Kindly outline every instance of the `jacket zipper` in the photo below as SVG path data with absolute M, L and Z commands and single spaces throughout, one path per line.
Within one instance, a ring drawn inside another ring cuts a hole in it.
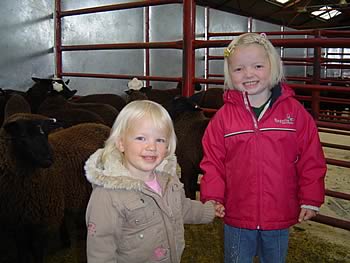
M 258 127 L 257 120 L 253 113 L 252 114 L 251 109 L 247 95 L 247 93 L 245 92 L 243 93 L 244 103 L 246 108 L 250 114 L 250 115 L 252 118 L 255 130 L 256 131 L 258 131 Z
M 259 136 L 259 131 L 258 122 L 256 117 L 255 114 L 253 114 L 249 101 L 247 92 L 244 92 L 243 94 L 244 102 L 245 106 L 249 113 L 253 121 L 255 133 L 255 136 Z M 260 209 L 261 205 L 259 205 L 261 200 L 261 176 L 258 176 L 258 181 L 259 179 L 258 186 L 258 193 L 259 195 L 257 204 L 258 218 L 258 223 L 256 227 L 256 229 L 260 229 L 260 223 L 261 211 Z M 256 144 L 256 146 L 256 151 L 258 148 Z

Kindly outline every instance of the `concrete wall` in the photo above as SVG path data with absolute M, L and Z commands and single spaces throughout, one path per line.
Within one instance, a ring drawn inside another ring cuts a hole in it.
M 54 42 L 53 19 L 53 2 L 49 0 L 0 0 L 0 48 L 1 52 L 0 59 L 0 88 L 10 88 L 22 90 L 26 90 L 33 82 L 31 76 L 48 77 L 54 73 L 54 65 L 53 46 Z

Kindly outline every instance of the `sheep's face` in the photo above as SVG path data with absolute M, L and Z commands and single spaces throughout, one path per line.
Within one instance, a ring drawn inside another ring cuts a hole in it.
M 33 113 L 36 113 L 39 106 L 48 96 L 53 95 L 61 95 L 63 98 L 68 99 L 74 96 L 77 90 L 71 90 L 68 86 L 68 81 L 65 82 L 61 79 L 42 79 L 33 77 L 34 85 L 26 91 L 26 97 L 31 105 Z
M 182 96 L 176 96 L 172 101 L 171 105 L 168 108 L 169 113 L 172 119 L 175 120 L 181 113 L 188 112 L 196 112 L 201 111 L 201 110 L 197 103 L 196 103 L 192 100 L 189 98 Z
M 50 129 L 54 128 L 52 124 L 54 120 L 19 120 L 11 122 L 4 125 L 4 129 L 8 134 L 10 138 L 13 151 L 15 155 L 17 161 L 22 164 L 28 166 L 45 168 L 50 167 L 53 162 L 53 154 L 52 149 L 48 141 L 48 133 Z
M 133 90 L 129 89 L 131 90 L 127 90 L 124 92 L 128 95 L 127 98 L 127 103 L 128 103 L 135 100 L 146 100 L 148 99 L 147 95 L 143 92 L 138 90 Z

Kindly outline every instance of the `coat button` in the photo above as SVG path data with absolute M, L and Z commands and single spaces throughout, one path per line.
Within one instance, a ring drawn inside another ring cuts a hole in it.
M 141 233 L 139 236 L 140 239 L 143 239 L 144 237 L 143 233 L 142 235 Z

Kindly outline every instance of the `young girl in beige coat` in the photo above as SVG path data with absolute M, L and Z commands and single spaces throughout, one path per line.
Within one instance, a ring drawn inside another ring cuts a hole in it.
M 176 158 L 174 154 L 176 145 L 176 138 L 171 119 L 165 109 L 155 102 L 145 100 L 131 102 L 120 112 L 112 128 L 109 139 L 105 142 L 105 147 L 96 151 L 87 161 L 85 167 L 87 179 L 93 184 L 93 189 L 87 209 L 86 220 L 88 229 L 87 240 L 87 258 L 89 263 L 131 263 L 160 262 L 179 263 L 185 246 L 184 237 L 184 224 L 198 224 L 211 222 L 215 215 L 222 218 L 224 214 L 224 206 L 211 202 L 202 203 L 185 197 L 183 186 L 176 174 Z

